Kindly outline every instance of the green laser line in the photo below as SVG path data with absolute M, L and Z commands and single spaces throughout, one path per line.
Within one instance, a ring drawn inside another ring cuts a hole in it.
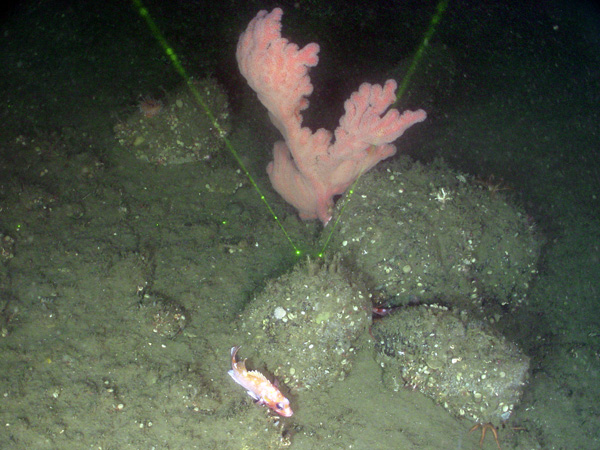
M 175 52 L 161 32 L 150 15 L 148 10 L 143 6 L 141 0 L 132 0 L 140 15 L 146 22 L 153 35 L 158 42 L 176 70 L 184 80 L 198 103 L 203 109 L 222 139 L 226 146 L 257 193 L 271 215 L 274 219 L 293 248 L 296 255 L 300 255 L 301 251 L 295 244 L 281 222 L 252 176 L 244 164 L 231 142 L 226 136 L 226 131 L 221 127 L 213 113 L 210 109 L 184 68 Z
M 177 71 L 185 81 L 198 103 L 202 107 L 223 140 L 226 146 L 250 182 L 269 212 L 298 256 L 302 253 L 293 241 L 252 176 L 245 166 L 231 142 L 226 136 L 225 130 L 221 127 L 216 118 L 192 82 L 172 47 L 168 43 L 153 20 L 149 13 L 140 0 L 132 0 L 140 15 L 146 22 L 152 33 Z M 396 92 L 397 99 L 392 106 L 396 106 L 405 92 L 419 64 L 441 18 L 448 4 L 448 0 L 440 0 L 423 39 L 415 54 L 407 72 Z M 349 189 L 343 204 L 318 255 L 322 257 L 354 192 L 354 188 L 362 175 L 362 171 Z
M 448 4 L 448 0 L 440 0 L 436 8 L 436 11 L 422 40 L 421 43 L 414 56 L 408 70 L 396 92 L 397 99 L 392 106 L 397 106 L 408 87 L 414 73 L 423 56 L 425 51 L 428 46 L 430 41 L 443 14 Z
M 337 227 L 340 220 L 346 208 L 350 201 L 350 199 L 354 193 L 354 188 L 360 179 L 364 172 L 361 171 L 356 179 L 350 187 L 346 193 L 345 198 L 338 214 L 334 221 L 322 247 L 320 252 L 316 255 L 321 258 L 324 256 L 325 251 L 329 244 L 334 232 Z
M 417 67 L 420 62 L 429 43 L 435 31 L 436 27 L 441 20 L 443 14 L 448 4 L 448 0 L 440 0 L 436 7 L 436 11 L 422 40 L 421 43 L 414 56 L 408 70 L 396 92 L 396 100 L 391 107 L 394 107 L 398 105 L 408 86 Z M 328 234 L 323 246 L 318 254 L 321 258 L 329 244 L 335 230 L 354 192 L 355 187 L 363 173 L 362 171 L 347 192 L 344 202 Z

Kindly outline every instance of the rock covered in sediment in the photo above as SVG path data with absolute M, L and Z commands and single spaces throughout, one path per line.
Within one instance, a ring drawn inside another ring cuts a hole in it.
M 224 148 L 224 139 L 231 129 L 228 102 L 225 90 L 212 78 L 207 79 L 194 80 L 162 98 L 145 97 L 140 99 L 138 111 L 134 111 L 128 118 L 114 126 L 115 139 L 122 145 L 131 150 L 138 160 L 163 165 L 173 165 L 208 160 Z M 220 131 L 215 125 L 195 96 L 194 91 L 199 95 L 219 125 Z
M 400 305 L 413 302 L 430 303 L 443 299 L 445 303 L 464 309 L 481 311 L 489 317 L 512 311 L 524 302 L 530 285 L 536 273 L 542 240 L 525 211 L 511 203 L 508 188 L 496 179 L 480 180 L 452 171 L 441 160 L 427 166 L 412 161 L 407 156 L 390 163 L 386 171 L 374 171 L 364 174 L 353 189 L 353 194 L 338 203 L 332 224 L 341 215 L 337 227 L 331 237 L 330 248 L 346 259 L 354 260 L 372 282 L 372 292 L 387 298 L 389 304 Z
M 377 360 L 383 369 L 384 384 L 393 391 L 405 386 L 420 391 L 458 417 L 466 417 L 479 423 L 496 423 L 507 420 L 521 396 L 528 372 L 529 360 L 516 345 L 499 336 L 480 321 L 475 320 L 465 312 L 452 311 L 445 307 L 435 305 L 429 306 L 422 305 L 405 307 L 375 322 L 371 329 L 376 342 Z
M 300 390 L 328 386 L 345 377 L 351 368 L 359 337 L 364 336 L 371 322 L 371 303 L 365 291 L 350 271 L 334 260 L 330 262 L 312 261 L 297 265 L 292 271 L 268 283 L 264 291 L 254 298 L 243 313 L 241 327 L 246 339 L 243 348 L 244 355 L 255 369 L 265 368 L 290 389 Z

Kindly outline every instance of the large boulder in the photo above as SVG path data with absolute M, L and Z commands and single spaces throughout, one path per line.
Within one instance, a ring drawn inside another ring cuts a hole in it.
M 212 78 L 191 81 L 189 86 L 185 84 L 173 92 L 165 94 L 162 98 L 144 97 L 139 100 L 138 109 L 114 127 L 115 138 L 123 146 L 132 151 L 136 158 L 142 161 L 164 165 L 173 165 L 208 160 L 224 148 L 224 142 L 222 138 L 226 136 L 231 128 L 227 96 L 223 88 Z M 214 117 L 209 117 L 203 107 L 195 97 L 196 92 Z M 223 134 L 214 126 L 213 119 L 217 121 Z
M 510 202 L 508 187 L 495 180 L 478 180 L 451 170 L 441 162 L 426 167 L 403 156 L 385 171 L 374 171 L 364 174 L 353 189 L 353 193 L 338 203 L 332 224 L 341 216 L 329 243 L 329 250 L 339 254 L 365 273 L 371 284 L 372 291 L 392 305 L 441 302 L 493 316 L 514 310 L 525 300 L 528 289 L 536 273 L 542 242 L 533 223 L 524 211 Z
M 458 417 L 465 417 L 479 423 L 499 423 L 507 420 L 521 396 L 528 372 L 529 358 L 523 354 L 517 346 L 493 331 L 488 325 L 465 312 L 452 311 L 444 306 L 430 305 L 404 307 L 373 323 L 372 332 L 376 342 L 377 359 L 383 370 L 383 381 L 388 388 L 396 391 L 404 387 L 420 391 Z
M 351 368 L 359 337 L 364 336 L 371 324 L 371 302 L 364 289 L 353 274 L 335 261 L 327 263 L 320 261 L 310 261 L 296 265 L 291 272 L 269 282 L 265 289 L 253 299 L 242 316 L 241 329 L 245 340 L 242 351 L 256 369 L 264 367 L 289 388 L 296 390 L 330 386 L 336 381 L 344 378 Z

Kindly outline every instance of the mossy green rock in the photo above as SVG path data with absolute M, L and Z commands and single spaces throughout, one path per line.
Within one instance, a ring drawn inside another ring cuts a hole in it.
M 163 165 L 174 165 L 207 160 L 224 148 L 223 137 L 227 136 L 231 127 L 228 102 L 225 91 L 213 78 L 192 81 L 190 85 L 186 84 L 163 98 L 149 101 L 162 104 L 160 111 L 150 117 L 141 111 L 135 111 L 125 120 L 114 126 L 115 138 L 119 143 L 132 151 L 138 160 Z M 219 125 L 220 131 L 206 113 L 195 97 L 192 88 L 199 94 Z
M 529 358 L 523 354 L 517 346 L 498 335 L 482 322 L 472 318 L 465 312 L 451 311 L 443 306 L 421 306 L 406 307 L 373 323 L 372 331 L 376 340 L 377 360 L 383 369 L 383 382 L 389 388 L 396 391 L 404 386 L 424 393 L 458 417 L 466 417 L 480 423 L 499 423 L 508 419 L 520 397 L 527 378 Z
M 359 267 L 373 283 L 372 293 L 388 298 L 388 304 L 399 305 L 413 302 L 430 303 L 443 299 L 445 303 L 464 309 L 484 311 L 489 316 L 515 310 L 526 301 L 528 289 L 537 272 L 537 264 L 543 240 L 524 210 L 511 203 L 499 181 L 494 186 L 451 170 L 441 161 L 425 166 L 402 157 L 387 165 L 387 171 L 372 171 L 364 174 L 354 187 L 352 196 L 337 203 L 333 223 L 341 213 L 335 232 L 331 237 L 330 248 Z
M 353 274 L 336 262 L 307 262 L 297 266 L 290 272 L 270 282 L 264 291 L 254 298 L 243 315 L 241 329 L 246 339 L 242 351 L 244 357 L 248 357 L 253 367 L 274 375 L 290 389 L 298 390 L 332 385 L 336 380 L 343 379 L 351 368 L 358 338 L 365 335 L 371 322 L 371 303 L 362 286 L 352 281 Z

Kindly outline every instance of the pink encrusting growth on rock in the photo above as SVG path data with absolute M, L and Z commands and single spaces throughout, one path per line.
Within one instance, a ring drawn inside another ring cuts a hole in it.
M 325 225 L 330 220 L 334 197 L 345 192 L 358 177 L 381 161 L 395 154 L 396 148 L 391 143 L 399 137 L 412 125 L 425 120 L 426 114 L 424 110 L 399 112 L 395 109 L 387 110 L 396 100 L 395 92 L 398 84 L 393 80 L 387 80 L 384 86 L 363 83 L 345 103 L 345 113 L 334 133 L 322 128 L 313 133 L 308 127 L 302 127 L 301 111 L 307 108 L 309 103 L 307 97 L 314 91 L 307 71 L 318 64 L 319 44 L 311 43 L 301 49 L 295 44 L 281 37 L 281 19 L 283 12 L 279 7 L 270 12 L 260 11 L 240 37 L 236 55 L 240 71 L 268 111 L 271 120 L 281 133 L 284 139 L 275 143 L 273 161 L 269 163 L 267 170 L 273 186 L 280 195 L 297 209 L 302 219 L 319 218 Z

